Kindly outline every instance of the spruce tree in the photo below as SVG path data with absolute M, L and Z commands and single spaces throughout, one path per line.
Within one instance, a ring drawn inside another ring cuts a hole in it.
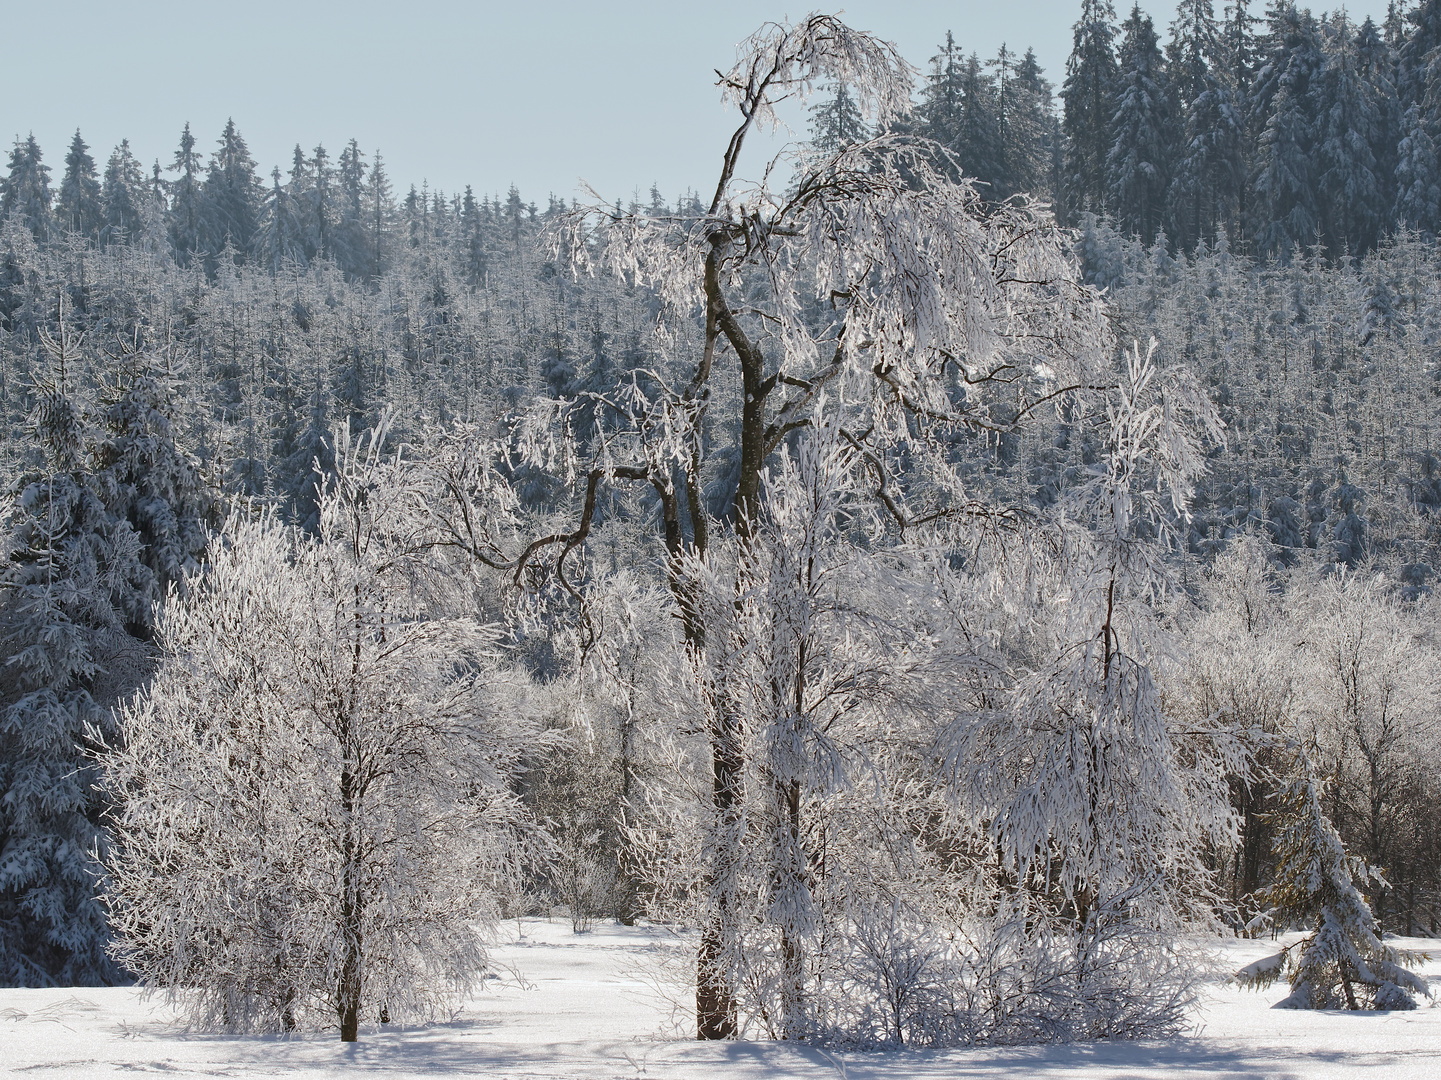
M 338 211 L 334 234 L 334 256 L 340 269 L 350 277 L 363 277 L 367 275 L 370 262 L 366 232 L 366 168 L 363 156 L 355 139 L 351 139 L 340 155 L 337 172 L 338 186 Z
M 1407 110 L 1403 124 L 1404 135 L 1397 149 L 1394 219 L 1398 225 L 1434 237 L 1441 228 L 1441 162 L 1419 105 L 1414 104 Z
M 33 134 L 23 140 L 17 139 L 11 151 L 7 175 L 0 184 L 0 217 L 17 217 L 28 227 L 37 240 L 43 240 L 47 234 L 50 221 L 52 196 L 49 183 L 50 168 L 43 164 L 41 150 Z
M 1253 232 L 1259 253 L 1287 259 L 1293 248 L 1314 245 L 1321 222 L 1315 171 L 1317 124 L 1313 84 L 1320 76 L 1324 62 L 1318 28 L 1311 15 L 1288 5 L 1274 13 L 1270 52 L 1258 78 L 1252 99 L 1252 109 L 1268 113 L 1260 141 L 1253 185 L 1255 195 Z
M 258 229 L 260 186 L 255 173 L 255 164 L 241 135 L 232 119 L 227 121 L 211 159 L 202 189 L 201 222 L 207 256 L 207 268 L 213 270 L 213 260 L 226 247 L 233 249 L 237 261 L 242 263 L 252 247 Z
M 962 53 L 948 30 L 945 42 L 930 62 L 930 70 L 921 89 L 921 101 L 916 109 L 921 134 L 948 148 L 953 148 L 959 127 L 962 98 Z
M 1020 75 L 1022 62 L 1003 42 L 997 56 L 986 64 L 991 69 L 997 124 L 997 174 L 995 198 L 1004 198 L 1017 193 L 1026 193 L 1041 197 L 1047 194 L 1047 118 L 1039 113 L 1040 104 L 1031 84 Z
M 200 172 L 201 167 L 200 156 L 195 152 L 196 141 L 187 122 L 183 130 L 178 148 L 169 169 L 180 174 L 171 184 L 171 199 L 168 232 L 172 255 L 181 266 L 188 266 L 196 254 L 205 251 L 202 216 L 203 212 Z
M 1073 49 L 1067 61 L 1066 75 L 1061 92 L 1064 100 L 1063 129 L 1065 140 L 1065 207 L 1068 220 L 1075 220 L 1082 212 L 1103 212 L 1106 206 L 1106 162 L 1114 141 L 1111 135 L 1117 67 L 1114 51 L 1115 12 L 1110 0 L 1083 0 L 1081 16 L 1073 28 Z
M 834 154 L 869 138 L 869 133 L 855 101 L 843 81 L 835 84 L 832 93 L 810 108 L 811 144 L 822 154 Z
M 463 272 L 468 283 L 473 287 L 479 285 L 485 278 L 488 266 L 488 255 L 482 208 L 475 200 L 471 187 L 467 184 L 462 197 L 460 213 L 461 257 Z
M 303 221 L 306 249 L 310 260 L 335 258 L 334 236 L 336 209 L 334 205 L 334 171 L 329 162 L 329 156 L 322 144 L 314 148 L 310 161 L 306 162 L 297 145 L 291 177 L 291 183 Z M 302 178 L 304 182 L 297 191 L 297 181 Z
M 301 224 L 292 193 L 281 185 L 281 174 L 278 166 L 272 170 L 272 187 L 262 208 L 260 228 L 257 240 L 257 252 L 260 262 L 274 273 L 287 263 L 304 265 L 306 261 Z
M 112 153 L 106 167 L 104 183 L 104 207 L 105 223 L 101 239 L 107 244 L 129 242 L 142 232 L 143 224 L 142 207 L 146 196 L 144 178 L 138 162 L 133 156 L 127 140 L 123 140 Z
M 1164 66 L 1152 20 L 1135 5 L 1123 28 L 1110 150 L 1105 161 L 1107 198 L 1121 233 L 1138 235 L 1148 247 L 1161 229 L 1165 195 L 1170 179 L 1169 159 L 1177 139 Z
M 1346 254 L 1365 254 L 1375 245 L 1389 217 L 1390 191 L 1375 151 L 1384 144 L 1385 112 L 1381 98 L 1385 90 L 1363 77 L 1357 57 L 1356 42 L 1343 15 L 1328 25 L 1328 45 L 1320 77 L 1313 82 L 1317 131 L 1314 163 L 1320 224 L 1326 248 L 1333 257 Z
M 1186 0 L 1180 5 L 1168 47 L 1174 98 L 1181 106 L 1183 122 L 1174 176 L 1167 192 L 1167 225 L 1170 237 L 1189 252 L 1202 241 L 1213 245 L 1222 231 L 1237 236 L 1244 179 L 1245 127 L 1236 87 L 1222 33 L 1214 18 L 1210 0 Z
M 122 598 L 144 572 L 138 561 L 139 545 L 129 526 L 110 515 L 89 477 L 90 422 L 72 392 L 73 341 L 62 326 L 58 344 L 48 337 L 53 372 L 37 383 L 31 431 L 44 456 L 45 468 L 22 478 L 18 496 L 7 520 L 4 562 L 0 564 L 0 636 L 10 661 L 0 672 L 0 977 L 6 985 L 35 986 L 114 983 L 122 976 L 106 954 L 107 923 L 96 893 L 98 867 L 91 854 L 105 848 L 94 791 L 95 771 L 84 752 L 94 733 L 106 734 L 110 718 L 90 693 L 100 669 L 97 652 L 119 653 L 108 644 L 123 637 Z
M 1346 853 L 1344 844 L 1322 807 L 1323 788 L 1302 754 L 1298 775 L 1282 787 L 1276 797 L 1276 876 L 1260 898 L 1268 909 L 1265 918 L 1282 928 L 1309 926 L 1311 931 L 1300 940 L 1238 972 L 1237 981 L 1257 989 L 1270 985 L 1284 973 L 1293 992 L 1278 1007 L 1305 1009 L 1415 1009 L 1414 994 L 1427 994 L 1427 982 L 1409 969 L 1419 958 L 1384 944 L 1378 924 L 1359 887 L 1380 878 L 1378 871 Z
M 1001 121 L 993 85 L 974 51 L 965 61 L 961 75 L 961 105 L 954 145 L 954 150 L 966 175 L 974 177 L 982 184 L 981 193 L 987 200 L 1005 196 L 1007 185 L 1002 164 Z
M 90 239 L 97 239 L 103 220 L 100 185 L 94 160 L 88 152 L 89 148 L 77 128 L 65 160 L 65 169 L 56 204 L 56 217 L 62 228 Z
M 367 277 L 374 280 L 388 269 L 390 236 L 395 215 L 393 193 L 380 151 L 376 150 L 365 188 L 365 214 L 364 233 Z
M 1017 67 L 1015 84 L 1020 103 L 1017 116 L 1024 116 L 1029 138 L 1034 149 L 1038 176 L 1035 192 L 1044 194 L 1058 208 L 1062 201 L 1064 169 L 1064 140 L 1060 124 L 1053 107 L 1053 88 L 1039 64 L 1033 49 L 1028 48 Z

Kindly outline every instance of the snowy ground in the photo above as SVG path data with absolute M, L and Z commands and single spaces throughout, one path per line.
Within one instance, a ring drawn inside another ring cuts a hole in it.
M 841 1077 L 850 1080 L 1052 1080 L 1058 1078 L 1157 1080 L 1204 1075 L 1209 1078 L 1432 1080 L 1441 1077 L 1441 1007 L 1400 1014 L 1297 1013 L 1268 1008 L 1285 990 L 1256 995 L 1218 984 L 1210 989 L 1191 1036 L 1163 1042 L 963 1051 L 831 1055 L 817 1050 L 762 1043 L 702 1044 L 682 1037 L 671 1010 L 652 989 L 646 972 L 669 950 L 669 937 L 660 929 L 604 927 L 576 936 L 566 922 L 509 924 L 511 941 L 494 952 L 498 966 L 511 973 L 471 1001 L 452 1022 L 417 1030 L 363 1032 L 360 1043 L 345 1047 L 332 1036 L 283 1039 L 188 1034 L 174 1026 L 167 1011 L 128 989 L 0 990 L 0 1074 L 63 1080 L 141 1073 L 227 1077 L 376 1075 L 391 1078 L 468 1074 L 508 1080 L 733 1080 Z M 1243 942 L 1228 946 L 1228 964 L 1237 968 L 1264 953 L 1264 945 Z M 1441 979 L 1441 960 L 1432 960 L 1426 974 Z M 1397 943 L 1434 950 L 1437 942 Z

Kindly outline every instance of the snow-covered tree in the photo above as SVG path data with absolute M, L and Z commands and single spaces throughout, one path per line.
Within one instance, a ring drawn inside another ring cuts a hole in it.
M 32 132 L 24 141 L 17 138 L 10 154 L 7 174 L 0 182 L 0 217 L 17 216 L 30 230 L 37 239 L 45 237 L 49 226 L 52 197 L 49 180 L 50 167 L 43 164 L 41 149 Z
M 1327 26 L 1328 40 L 1324 64 L 1312 91 L 1316 99 L 1316 182 L 1320 191 L 1318 202 L 1320 225 L 1327 248 L 1335 255 L 1368 251 L 1375 243 L 1390 212 L 1390 193 L 1376 151 L 1385 144 L 1386 110 L 1379 87 L 1364 77 L 1359 65 L 1355 35 L 1343 18 Z
M 243 261 L 250 250 L 257 232 L 262 190 L 255 174 L 255 163 L 242 136 L 232 119 L 227 121 L 211 160 L 200 194 L 200 222 L 205 249 L 212 259 L 206 266 L 213 271 L 213 259 L 229 244 L 239 261 Z
M 170 182 L 170 212 L 168 220 L 168 233 L 173 256 L 181 266 L 188 266 L 196 253 L 205 250 L 206 239 L 204 232 L 202 197 L 201 156 L 195 151 L 196 141 L 187 122 L 182 132 L 179 145 L 169 169 L 179 174 L 175 180 Z
M 1157 622 L 1154 606 L 1177 586 L 1162 555 L 1202 468 L 1203 441 L 1220 435 L 1212 405 L 1183 371 L 1161 371 L 1137 346 L 1129 353 L 1126 379 L 1107 413 L 1105 455 L 1091 480 L 1066 493 L 1055 564 L 1038 578 L 1043 617 L 1010 701 L 961 733 L 951 752 L 952 768 L 994 836 L 1002 863 L 1018 884 L 1068 911 L 1084 934 L 1097 931 L 1125 913 L 1160 929 L 1205 909 L 1210 900 L 1207 876 L 1198 859 L 1198 837 L 1215 844 L 1228 838 L 1232 825 L 1224 776 L 1246 771 L 1243 753 L 1225 718 L 1205 718 L 1183 727 L 1169 717 L 1153 670 L 1172 647 Z
M 236 509 L 207 568 L 167 601 L 156 628 L 162 661 L 155 682 L 119 713 L 117 743 L 103 758 L 114 838 L 107 889 L 119 957 L 149 985 L 164 989 L 197 1023 L 233 1030 L 273 1030 L 336 1025 L 343 1040 L 355 1041 L 361 1022 L 419 1020 L 470 988 L 485 970 L 484 934 L 500 879 L 516 864 L 524 818 L 510 784 L 528 741 L 524 719 L 512 715 L 507 681 L 493 672 L 490 632 L 472 619 L 437 616 L 427 603 L 427 560 L 416 555 L 417 492 L 403 463 L 380 460 L 381 431 L 350 442 L 343 431 L 336 478 L 322 492 L 319 528 L 313 537 Z
M 1168 51 L 1175 96 L 1183 114 L 1173 179 L 1167 193 L 1168 232 L 1183 250 L 1191 251 L 1202 240 L 1214 245 L 1221 230 L 1238 236 L 1242 195 L 1245 184 L 1245 118 L 1234 77 L 1228 69 L 1221 30 L 1217 27 L 1209 0 L 1185 0 L 1178 7 Z
M 77 128 L 65 160 L 66 166 L 55 207 L 57 220 L 65 229 L 91 239 L 96 237 L 103 221 L 100 184 L 97 178 L 95 164 L 88 147 Z
M 13 986 L 113 983 L 122 976 L 106 955 L 107 925 L 95 889 L 98 870 L 93 853 L 105 844 L 94 789 L 95 772 L 81 749 L 108 729 L 108 715 L 92 694 L 103 654 L 118 652 L 109 645 L 124 638 L 124 612 L 144 575 L 138 539 L 128 525 L 111 515 L 89 476 L 89 423 L 75 394 L 76 343 L 67 327 L 57 340 L 46 338 L 53 354 L 53 377 L 37 386 L 33 434 L 45 453 L 45 470 L 25 477 L 5 522 L 7 543 L 0 571 L 0 627 L 7 661 L 0 673 L 0 943 L 0 979 Z
M 133 241 L 139 238 L 143 228 L 144 216 L 143 207 L 147 194 L 139 163 L 134 157 L 127 140 L 122 140 L 109 157 L 104 175 L 103 206 L 105 223 L 102 233 L 102 241 L 107 244 Z
M 1252 232 L 1261 253 L 1288 259 L 1294 246 L 1304 248 L 1314 243 L 1320 223 L 1313 157 L 1317 136 L 1314 86 L 1324 65 L 1318 28 L 1313 17 L 1288 5 L 1277 10 L 1272 36 L 1272 52 L 1253 90 L 1253 110 L 1263 118 L 1252 185 L 1255 195 Z
M 1111 123 L 1114 109 L 1117 68 L 1114 50 L 1115 12 L 1111 0 L 1083 0 L 1081 14 L 1073 29 L 1073 49 L 1067 61 L 1066 74 L 1061 92 L 1064 100 L 1065 180 L 1068 221 L 1084 212 L 1101 213 L 1106 207 L 1106 160 L 1112 148 Z
M 1395 205 L 1395 218 L 1398 225 L 1433 235 L 1441 225 L 1441 166 L 1433 140 L 1417 106 L 1413 105 L 1407 112 L 1403 124 L 1404 135 L 1397 149 Z
M 738 157 L 753 126 L 774 122 L 774 102 L 826 80 L 845 79 L 863 113 L 882 122 L 910 107 L 910 73 L 893 48 L 828 17 L 815 16 L 795 25 L 768 25 L 746 42 L 721 87 L 745 118 L 731 139 L 711 206 L 696 217 L 658 217 L 602 206 L 583 208 L 568 219 L 568 254 L 581 266 L 599 264 L 655 289 L 666 307 L 664 350 L 681 347 L 680 320 L 705 315 L 691 378 L 678 386 L 637 382 L 610 397 L 618 434 L 603 443 L 585 477 L 585 509 L 577 529 L 547 538 L 567 553 L 587 539 L 601 482 L 644 480 L 659 497 L 674 571 L 670 577 L 690 646 L 700 654 L 709 633 L 695 606 L 681 556 L 706 557 L 711 537 L 731 528 L 744 548 L 762 521 L 765 465 L 793 432 L 813 424 L 813 408 L 823 397 L 875 465 L 878 494 L 896 528 L 975 511 L 965 484 L 944 460 L 946 438 L 1002 431 L 1096 380 L 1109 344 L 1093 295 L 1076 282 L 1049 219 L 1033 205 L 1012 204 L 981 220 L 976 193 L 931 166 L 935 149 L 886 135 L 806 165 L 788 194 L 739 182 Z M 735 1035 L 737 990 L 730 965 L 739 915 L 729 900 L 740 855 L 733 833 L 747 763 L 742 755 L 746 717 L 723 697 L 706 704 L 714 779 L 707 834 L 709 909 L 702 920 L 697 999 L 700 1034 L 709 1038 Z M 895 453 L 927 455 L 927 490 L 905 491 L 892 471 Z M 739 397 L 711 379 L 729 350 L 739 369 Z M 725 448 L 701 435 L 718 422 L 733 435 Z M 916 440 L 907 417 L 935 434 Z M 533 446 L 553 446 L 555 437 L 536 435 Z
M 1165 195 L 1171 179 L 1171 165 L 1179 133 L 1163 60 L 1151 20 L 1135 5 L 1123 28 L 1109 131 L 1111 141 L 1105 161 L 1106 200 L 1122 233 L 1139 235 L 1143 244 L 1152 244 L 1162 223 Z
M 1263 918 L 1281 928 L 1310 927 L 1303 938 L 1237 972 L 1238 982 L 1258 989 L 1270 985 L 1284 973 L 1292 992 L 1278 1007 L 1309 1009 L 1415 1009 L 1414 995 L 1428 995 L 1428 982 L 1411 970 L 1420 959 L 1387 944 L 1361 890 L 1379 874 L 1362 860 L 1350 856 L 1322 808 L 1323 788 L 1304 753 L 1298 758 L 1298 773 L 1277 793 L 1277 868 L 1276 878 L 1262 896 L 1268 910 Z
M 810 112 L 811 140 L 816 149 L 824 154 L 832 154 L 868 139 L 869 133 L 852 97 L 843 82 L 834 85 L 832 95 L 811 107 Z

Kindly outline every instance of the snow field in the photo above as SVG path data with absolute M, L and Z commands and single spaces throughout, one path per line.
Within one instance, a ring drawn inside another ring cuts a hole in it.
M 1203 1076 L 1217 1080 L 1437 1080 L 1441 1075 L 1441 1008 L 1425 1006 L 1413 1012 L 1347 1014 L 1269 1009 L 1288 992 L 1283 985 L 1258 994 L 1217 981 L 1207 987 L 1192 1033 L 1178 1040 L 937 1051 L 840 1052 L 774 1043 L 699 1043 L 690 1038 L 689 1018 L 666 999 L 658 981 L 689 953 L 689 943 L 661 928 L 602 926 L 577 936 L 565 920 L 507 922 L 504 941 L 492 951 L 494 978 L 449 1021 L 412 1029 L 363 1029 L 359 1044 L 342 1045 L 334 1033 L 293 1038 L 225 1036 L 187 1032 L 175 1024 L 168 1007 L 132 988 L 0 989 L 0 1074 L 63 1080 L 154 1073 L 177 1077 L 421 1077 L 477 1075 L 498 1080 L 795 1080 L 836 1076 L 842 1080 L 1061 1080 L 1175 1080 Z M 1219 945 L 1222 970 L 1232 971 L 1266 954 L 1272 941 L 1239 941 Z M 1433 952 L 1424 970 L 1433 980 L 1441 978 L 1441 942 L 1402 939 L 1397 946 Z

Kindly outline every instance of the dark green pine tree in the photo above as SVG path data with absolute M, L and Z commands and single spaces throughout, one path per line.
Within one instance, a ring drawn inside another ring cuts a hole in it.
M 1103 213 L 1106 207 L 1106 161 L 1112 147 L 1111 126 L 1117 70 L 1114 48 L 1116 14 L 1110 0 L 1083 0 L 1081 17 L 1073 26 L 1073 48 L 1067 61 L 1066 75 L 1061 91 L 1064 102 L 1062 126 L 1065 142 L 1064 175 L 1066 219 L 1074 222 L 1082 212 Z
M 340 155 L 337 172 L 338 188 L 338 214 L 333 236 L 334 257 L 339 268 L 350 277 L 366 277 L 370 263 L 366 233 L 366 169 L 364 157 L 355 139 L 351 139 Z
M 834 154 L 866 140 L 870 135 L 856 102 L 843 81 L 832 86 L 832 92 L 810 108 L 811 144 L 822 154 Z
M 1393 219 L 1399 225 L 1434 238 L 1441 229 L 1441 161 L 1419 104 L 1412 104 L 1401 122 L 1403 134 L 1396 151 L 1395 184 Z
M 1123 26 L 1112 126 L 1112 144 L 1106 160 L 1106 193 L 1118 228 L 1125 235 L 1138 235 L 1144 245 L 1151 246 L 1162 226 L 1166 192 L 1170 182 L 1170 158 L 1179 139 L 1166 80 L 1165 64 L 1151 19 L 1136 4 Z
M 1247 102 L 1250 98 L 1259 66 L 1259 46 L 1255 29 L 1261 20 L 1250 13 L 1250 0 L 1234 0 L 1225 7 L 1225 18 L 1221 29 L 1219 66 L 1224 72 L 1238 102 Z
M 1167 197 L 1168 234 L 1183 250 L 1192 251 L 1201 242 L 1216 244 L 1222 232 L 1239 239 L 1242 195 L 1245 187 L 1245 124 L 1233 68 L 1222 29 L 1216 24 L 1210 0 L 1182 0 L 1167 49 L 1170 60 L 1174 98 L 1181 104 L 1183 124 L 1175 172 Z
M 963 57 L 949 30 L 945 42 L 937 55 L 932 57 L 930 71 L 921 90 L 921 99 L 917 111 L 921 134 L 948 148 L 952 148 L 959 128 L 962 97 L 962 75 Z
M 484 216 L 481 206 L 475 200 L 471 186 L 467 185 L 462 196 L 459 221 L 461 241 L 460 259 L 465 279 L 472 288 L 484 282 L 488 267 L 488 249 Z
M 401 207 L 408 247 L 413 249 L 425 247 L 430 240 L 429 217 L 429 201 L 412 183 Z
M 88 152 L 89 148 L 77 128 L 65 160 L 65 172 L 61 182 L 55 208 L 57 222 L 64 229 L 93 241 L 98 239 L 103 220 L 101 189 L 94 160 Z
M 1426 115 L 1429 135 L 1434 139 L 1439 133 L 1436 124 L 1441 121 L 1437 106 L 1441 104 L 1441 0 L 1423 0 L 1406 14 L 1405 21 L 1409 25 L 1399 43 L 1392 42 L 1397 51 L 1395 85 L 1402 112 L 1416 104 Z M 1387 19 L 1388 35 L 1396 35 L 1403 25 L 1393 11 Z
M 1402 120 L 1404 112 L 1396 87 L 1398 57 L 1395 47 L 1387 41 L 1385 33 L 1368 17 L 1356 32 L 1354 43 L 1358 74 L 1376 103 L 1379 112 L 1378 129 L 1372 148 L 1382 175 L 1389 178 L 1395 172 L 1397 147 L 1403 135 Z
M 1252 184 L 1253 196 L 1253 234 L 1258 253 L 1287 260 L 1293 248 L 1315 244 L 1321 223 L 1314 163 L 1317 134 L 1316 98 L 1311 87 L 1320 76 L 1324 62 L 1318 26 L 1311 14 L 1289 5 L 1274 9 L 1270 17 L 1269 49 L 1255 84 L 1252 99 L 1253 115 L 1267 114 L 1258 149 Z
M 292 193 L 281 185 L 281 174 L 277 165 L 272 172 L 272 187 L 262 208 L 260 231 L 257 240 L 257 258 L 274 274 L 287 264 L 306 265 L 302 226 Z
M 11 987 L 117 983 L 123 976 L 106 954 L 106 918 L 95 892 L 99 868 L 90 853 L 104 850 L 94 764 L 84 754 L 93 730 L 106 734 L 109 715 L 93 698 L 91 688 L 98 671 L 97 647 L 125 636 L 115 601 L 140 574 L 133 535 L 110 516 L 88 479 L 87 420 L 67 390 L 63 357 L 57 375 L 36 385 L 32 428 L 45 459 L 45 469 L 22 477 L 6 526 L 6 547 L 0 567 L 0 645 L 10 660 L 0 672 L 0 982 Z
M 164 365 L 137 348 L 121 349 L 114 376 L 104 382 L 98 410 L 84 408 L 71 390 L 77 351 L 62 306 L 58 333 L 41 337 L 52 370 L 35 385 L 34 437 L 45 467 L 23 478 L 6 525 L 6 542 L 0 566 L 0 638 L 9 662 L 0 673 L 0 981 L 7 985 L 105 984 L 124 978 L 106 954 L 107 922 L 96 893 L 99 879 L 92 853 L 105 849 L 92 760 L 83 748 L 109 733 L 110 703 L 134 690 L 145 674 L 144 650 L 137 638 L 147 637 L 155 605 L 169 583 L 197 567 L 214 503 L 191 458 L 177 449 L 171 427 L 171 384 Z
M 1003 198 L 1008 192 L 1009 183 L 1002 162 L 1003 156 L 1001 120 L 993 82 L 984 70 L 977 55 L 973 52 L 965 61 L 961 71 L 961 91 L 960 110 L 953 148 L 966 175 L 974 177 L 981 183 L 981 196 L 992 200 Z
M 0 183 L 0 217 L 17 217 L 28 227 L 37 240 L 44 239 L 49 230 L 52 198 L 49 181 L 50 168 L 43 163 L 41 150 L 33 134 L 23 140 L 17 139 L 11 151 L 7 174 Z
M 171 197 L 167 232 L 173 256 L 180 265 L 189 266 L 198 253 L 204 253 L 204 243 L 202 215 L 203 210 L 200 172 L 201 168 L 200 156 L 195 151 L 196 142 L 186 122 L 181 136 L 180 143 L 169 170 L 180 174 L 170 183 Z
M 104 180 L 103 198 L 105 223 L 102 232 L 102 241 L 107 245 L 128 242 L 141 234 L 144 222 L 142 207 L 147 195 L 143 174 L 129 147 L 128 140 L 123 140 L 112 153 L 107 163 Z
M 1315 159 L 1318 207 L 1323 240 L 1331 257 L 1362 255 L 1374 248 L 1390 216 L 1391 185 L 1375 152 L 1385 141 L 1385 113 L 1389 110 L 1383 96 L 1389 85 L 1378 85 L 1362 75 L 1355 37 L 1343 14 L 1326 24 L 1326 50 L 1322 71 L 1312 84 L 1317 125 Z
M 371 280 L 379 277 L 389 268 L 391 235 L 394 228 L 396 213 L 392 188 L 386 171 L 381 153 L 377 149 L 365 186 L 365 220 L 366 276 Z
M 237 263 L 243 263 L 257 236 L 262 190 L 256 174 L 256 166 L 232 118 L 227 123 L 213 153 L 202 188 L 201 223 L 207 257 L 207 270 L 213 272 L 217 258 L 222 251 L 229 249 Z
M 328 154 L 323 145 L 317 145 L 310 160 L 306 161 L 297 145 L 291 175 L 291 188 L 303 221 L 306 250 L 310 260 L 335 258 L 334 238 L 336 215 L 334 203 L 334 170 L 330 164 Z
M 1049 200 L 1055 206 L 1061 206 L 1064 174 L 1064 138 L 1053 104 L 1053 88 L 1039 64 L 1033 49 L 1028 48 L 1017 67 L 1014 85 L 1019 104 L 1016 115 L 1024 118 L 1025 135 L 1015 137 L 1029 139 L 1034 148 L 1037 171 L 1035 186 L 1025 188 Z M 1018 131 L 1019 121 L 1011 130 Z

